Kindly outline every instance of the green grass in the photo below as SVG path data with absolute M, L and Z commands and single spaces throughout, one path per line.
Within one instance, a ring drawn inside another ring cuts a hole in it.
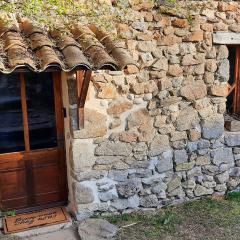
M 219 240 L 224 239 L 239 240 L 240 218 L 240 193 L 229 193 L 225 199 L 216 199 L 206 198 L 201 200 L 188 202 L 182 205 L 168 207 L 152 213 L 146 213 L 142 212 L 130 214 L 126 214 L 108 217 L 107 220 L 120 227 L 120 231 L 116 240 L 128 239 L 129 240 L 156 240 L 160 239 L 183 240 L 191 239 L 208 240 Z

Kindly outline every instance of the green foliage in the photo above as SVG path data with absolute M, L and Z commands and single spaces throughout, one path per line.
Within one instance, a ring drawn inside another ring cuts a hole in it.
M 227 194 L 226 199 L 231 201 L 240 202 L 240 192 L 231 192 Z
M 0 212 L 0 218 L 7 216 L 16 216 L 16 211 L 9 211 L 5 212 Z
M 121 0 L 118 1 L 116 6 L 114 7 L 107 3 L 103 1 L 97 0 L 55 0 L 14 0 L 10 1 L 4 0 L 6 1 L 0 1 L 0 20 L 5 22 L 7 18 L 10 23 L 16 18 L 27 18 L 35 22 L 35 24 L 43 26 L 47 25 L 50 28 L 63 28 L 67 25 L 73 24 L 77 22 L 82 24 L 93 23 L 101 27 L 109 29 L 113 29 L 116 22 L 122 20 L 127 10 L 125 1 Z

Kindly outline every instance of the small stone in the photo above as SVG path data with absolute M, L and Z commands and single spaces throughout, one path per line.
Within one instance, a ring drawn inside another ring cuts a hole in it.
M 192 128 L 196 127 L 197 124 L 198 126 L 199 120 L 197 111 L 191 108 L 187 108 L 183 110 L 179 113 L 179 114 L 176 120 L 176 124 L 177 130 L 181 131 L 188 130 Z M 188 116 L 187 118 L 185 117 Z
M 172 87 L 172 83 L 171 80 L 170 80 L 167 78 L 163 78 L 159 80 L 158 85 L 160 91 L 164 90 L 169 89 Z
M 238 9 L 237 5 L 234 5 L 230 3 L 223 2 L 219 2 L 218 5 L 218 10 L 224 12 L 230 11 L 231 12 L 236 12 Z
M 154 41 L 139 41 L 138 45 L 138 49 L 143 52 L 153 52 L 155 50 L 156 46 L 156 42 Z
M 205 165 L 209 165 L 211 163 L 210 158 L 210 156 L 201 156 L 197 157 L 196 161 L 196 165 L 201 166 Z
M 179 171 L 188 171 L 192 169 L 194 167 L 195 163 L 194 161 L 192 162 L 187 162 L 179 164 L 177 164 L 175 170 L 176 168 L 177 173 Z
M 150 144 L 150 156 L 156 156 L 166 151 L 170 148 L 169 141 L 169 139 L 167 135 L 156 135 L 152 142 Z
M 121 134 L 120 132 L 119 139 L 120 141 L 125 142 L 130 142 L 128 143 L 132 142 L 136 142 L 138 137 L 138 136 L 137 134 L 132 132 L 133 133 L 129 132 L 122 132 Z
M 183 66 L 187 66 L 196 65 L 200 63 L 200 61 L 199 61 L 195 59 L 194 59 L 193 55 L 189 54 L 187 55 L 185 55 L 182 60 L 182 64 Z
M 173 170 L 173 159 L 172 161 L 173 155 L 171 150 L 168 151 L 164 152 L 160 158 L 159 162 L 157 163 L 156 168 L 159 173 L 164 173 L 164 172 Z
M 186 151 L 187 150 L 175 150 L 174 153 L 174 160 L 176 164 L 179 164 L 184 163 L 188 161 L 188 155 Z
M 118 227 L 115 226 L 111 224 L 105 220 L 101 219 L 96 219 L 90 218 L 81 222 L 78 228 L 78 232 L 81 239 L 82 240 L 97 240 L 95 239 L 102 240 L 111 239 L 116 236 L 116 235 L 118 231 Z
M 124 112 L 132 108 L 133 105 L 131 101 L 130 102 L 127 98 L 123 97 L 121 97 L 111 102 L 107 110 L 107 112 L 109 115 L 118 116 Z
M 219 63 L 218 70 L 217 72 L 219 76 L 221 81 L 226 82 L 229 80 L 230 74 L 229 76 L 230 70 L 229 60 L 225 59 L 221 60 Z
M 201 30 L 197 30 L 191 33 L 191 34 L 184 38 L 184 41 L 189 42 L 199 42 L 203 41 L 203 31 Z
M 229 55 L 229 51 L 227 47 L 228 46 L 222 45 L 218 48 L 218 53 L 217 58 L 218 60 L 223 59 L 227 59 Z
M 174 19 L 172 22 L 172 26 L 180 28 L 187 28 L 189 25 L 188 21 L 184 19 L 182 19 L 176 18 L 178 19 Z
M 239 179 L 240 175 L 240 167 L 236 167 L 232 168 L 229 175 L 232 177 L 238 177 Z
M 114 99 L 118 97 L 118 94 L 116 88 L 112 85 L 107 85 L 103 87 L 102 86 L 101 91 L 99 91 L 97 96 L 99 97 L 97 98 L 106 99 Z
M 212 59 L 208 59 L 206 62 L 206 66 L 205 67 L 207 71 L 214 73 L 217 69 L 217 65 L 216 60 Z
M 167 58 L 163 57 L 162 57 L 156 61 L 152 66 L 153 70 L 162 70 L 167 71 L 168 69 L 168 62 Z
M 222 115 L 213 115 L 203 120 L 202 125 L 203 137 L 207 139 L 215 139 L 219 137 L 223 134 L 224 130 L 224 119 Z
M 225 120 L 225 127 L 228 131 L 235 132 L 240 132 L 240 121 L 238 120 L 232 119 L 228 119 L 230 120 Z
M 182 29 L 179 28 L 175 29 L 175 35 L 179 37 L 184 37 L 188 35 L 189 33 L 190 32 L 186 29 Z
M 215 78 L 214 77 L 214 73 L 209 72 L 205 72 L 204 76 L 204 80 L 206 84 L 212 84 L 214 82 Z
M 212 162 L 216 165 L 218 166 L 223 163 L 229 164 L 233 164 L 234 160 L 232 150 L 231 148 L 221 148 L 219 149 L 213 150 L 212 154 L 213 158 Z
M 122 183 L 116 185 L 117 191 L 120 197 L 127 198 L 128 198 L 135 195 L 136 194 L 140 191 L 142 187 L 140 182 L 137 182 L 133 180 L 129 180 L 129 181 Z
M 197 185 L 195 189 L 194 190 L 194 194 L 198 197 L 205 195 L 210 195 L 214 192 L 213 189 L 211 189 L 204 187 L 200 185 Z
M 173 176 L 175 177 L 166 185 L 168 186 L 167 191 L 170 192 L 179 187 L 180 185 L 181 187 L 181 178 L 177 176 Z
M 111 202 L 111 207 L 116 208 L 114 209 L 119 210 L 121 211 L 128 208 L 133 209 L 137 209 L 139 205 L 139 197 L 137 195 L 133 195 L 135 196 L 130 197 L 127 199 L 119 199 L 119 198 L 112 201 Z M 98 238 L 94 239 L 96 240 Z
M 150 101 L 151 100 L 153 96 L 152 93 L 148 93 L 144 95 L 143 100 L 148 101 Z
M 207 32 L 213 32 L 213 25 L 209 23 L 204 23 L 202 24 L 201 25 L 201 29 Z
M 221 22 L 217 23 L 214 23 L 214 31 L 227 31 L 228 29 L 228 25 Z
M 188 136 L 190 141 L 196 141 L 200 139 L 201 137 L 201 132 L 199 132 L 199 131 L 194 129 L 190 129 L 188 132 Z
M 78 204 L 88 204 L 93 202 L 94 201 L 94 197 L 92 189 L 87 186 L 84 185 L 79 183 L 75 183 L 74 182 L 73 187 L 75 198 Z
M 137 111 L 132 113 L 131 114 L 127 119 L 127 125 L 129 130 L 133 130 L 134 132 L 138 133 L 138 140 L 142 142 L 149 141 L 151 141 L 153 138 L 155 134 L 155 130 L 153 126 L 153 120 L 149 114 L 148 110 L 146 108 L 142 108 Z
M 205 72 L 205 65 L 203 64 L 199 64 L 194 66 L 194 71 L 195 75 L 203 75 Z
M 210 87 L 210 94 L 214 96 L 225 97 L 227 96 L 229 91 L 228 90 L 228 86 L 226 84 L 222 84 L 220 85 L 214 85 Z
M 168 74 L 175 77 L 182 75 L 183 71 L 183 70 L 179 64 L 172 64 L 174 65 L 169 65 Z
M 142 183 L 147 186 L 152 186 L 150 185 L 156 184 L 162 181 L 164 176 L 165 175 L 155 174 L 150 176 L 146 178 L 144 178 L 142 179 Z
M 119 198 L 118 197 L 118 196 L 115 190 L 115 188 L 113 192 L 112 190 L 105 192 L 101 192 L 99 195 L 99 199 L 104 202 L 105 202 Z
M 131 146 L 127 143 L 121 142 L 115 142 L 107 141 L 102 143 L 97 146 L 95 150 L 95 154 L 98 156 L 127 156 L 131 155 L 132 151 L 132 150 Z
M 84 128 L 76 131 L 74 131 L 74 138 L 86 139 L 89 138 L 103 137 L 107 132 L 107 120 L 106 116 L 94 110 L 86 108 L 85 111 Z
M 140 200 L 140 206 L 148 208 L 155 207 L 157 207 L 159 204 L 158 197 L 157 199 L 156 195 L 149 195 L 147 196 L 141 197 Z
M 169 195 L 167 196 L 174 197 L 182 199 L 185 197 L 185 194 L 182 188 L 183 187 L 179 187 L 177 188 L 167 194 Z
M 182 38 L 181 37 L 177 37 L 177 36 L 173 34 L 168 34 L 170 35 L 164 36 L 158 40 L 158 45 L 163 46 L 169 46 L 173 45 L 177 43 L 181 43 L 182 42 Z
M 174 28 L 172 26 L 168 26 L 164 28 L 163 31 L 165 35 L 169 35 L 174 33 Z
M 210 19 L 214 19 L 215 17 L 215 11 L 211 9 L 205 8 L 204 8 L 201 13 L 201 15 L 205 16 Z
M 187 139 L 187 135 L 186 132 L 172 132 L 171 134 L 170 132 L 171 139 L 169 140 L 173 141 L 186 140 Z
M 193 100 L 204 98 L 207 94 L 207 90 L 206 86 L 203 82 L 199 81 L 200 83 L 197 82 L 193 84 L 185 86 L 180 89 L 180 95 L 182 96 L 188 100 L 192 101 Z
M 163 182 L 161 182 L 151 188 L 152 192 L 155 194 L 159 194 L 166 191 L 167 189 L 167 185 Z
M 235 147 L 236 146 L 240 146 L 240 133 L 236 132 L 237 133 L 226 132 L 225 135 L 225 142 L 227 146 Z
M 229 174 L 227 171 L 221 174 L 216 175 L 215 178 L 216 182 L 219 184 L 226 183 L 229 179 Z

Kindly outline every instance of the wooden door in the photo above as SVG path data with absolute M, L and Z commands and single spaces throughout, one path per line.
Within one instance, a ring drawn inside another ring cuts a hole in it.
M 61 91 L 61 86 L 60 73 L 16 73 L 8 75 L 0 75 L 0 210 L 32 210 L 62 204 L 67 201 L 67 186 L 65 161 L 63 113 Z

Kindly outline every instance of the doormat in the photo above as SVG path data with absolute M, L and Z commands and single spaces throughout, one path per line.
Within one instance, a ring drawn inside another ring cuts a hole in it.
M 5 216 L 4 223 L 4 232 L 5 234 L 21 232 L 35 228 L 48 226 L 50 225 L 54 225 L 62 223 L 65 223 L 70 221 L 70 217 L 66 211 L 64 207 L 55 207 L 57 208 L 52 208 L 25 214 L 20 214 L 13 217 L 12 216 L 6 217 Z

